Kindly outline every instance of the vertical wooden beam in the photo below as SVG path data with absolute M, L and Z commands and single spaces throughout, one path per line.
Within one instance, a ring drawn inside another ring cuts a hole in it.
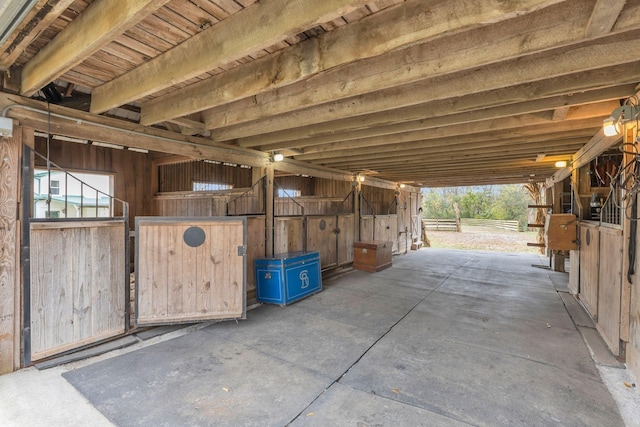
M 629 246 L 630 238 L 634 238 L 638 242 L 638 236 L 631 236 L 630 230 L 631 226 L 631 220 L 627 217 L 631 212 L 630 207 L 621 213 L 621 217 L 623 233 L 622 275 L 621 288 L 621 303 L 620 326 L 620 341 L 629 342 L 631 338 L 631 311 L 632 283 L 628 280 L 629 258 Z M 633 144 L 638 149 L 636 141 L 637 129 L 635 126 L 628 126 L 625 130 L 623 137 L 623 142 Z M 636 160 L 634 155 L 625 153 L 623 156 L 624 166 Z M 625 180 L 632 171 L 628 171 L 623 178 Z M 638 271 L 635 271 L 636 278 L 631 278 L 637 282 Z M 635 183 L 629 182 L 627 187 L 631 187 Z M 627 152 L 633 151 L 628 149 Z
M 274 252 L 274 168 L 271 164 L 266 167 L 266 171 L 265 208 L 266 234 L 265 248 L 267 257 L 272 257 Z
M 16 284 L 19 284 L 20 270 L 20 261 L 19 252 L 16 248 L 20 239 L 17 218 L 18 208 L 20 164 L 21 130 L 14 121 L 12 138 L 0 137 L 0 374 L 12 372 L 20 366 L 15 361 L 16 347 L 20 348 L 20 335 L 16 335 L 16 323 L 20 322 L 19 311 L 16 311 L 16 298 L 19 302 L 19 292 L 16 294 Z

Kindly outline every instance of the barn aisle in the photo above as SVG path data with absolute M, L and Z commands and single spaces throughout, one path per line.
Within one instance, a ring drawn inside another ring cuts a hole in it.
M 377 273 L 352 272 L 325 282 L 325 291 L 285 308 L 265 305 L 249 312 L 247 321 L 218 323 L 171 340 L 68 371 L 62 375 L 115 425 L 173 426 L 177 425 L 256 426 L 313 425 L 474 426 L 553 425 L 608 426 L 625 425 L 614 402 L 547 272 L 531 265 L 541 263 L 537 255 L 425 249 L 394 259 L 394 267 Z

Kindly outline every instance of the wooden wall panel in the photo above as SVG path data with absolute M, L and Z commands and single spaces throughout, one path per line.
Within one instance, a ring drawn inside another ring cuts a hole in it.
M 580 240 L 581 244 L 580 249 L 580 291 L 579 298 L 594 318 L 598 318 L 598 276 L 599 268 L 598 264 L 599 260 L 599 233 L 597 225 L 583 222 L 579 223 Z
M 313 178 L 307 177 L 288 175 L 290 176 L 278 176 L 274 177 L 275 187 L 274 191 L 277 195 L 279 187 L 286 190 L 296 190 L 300 191 L 300 196 L 311 196 L 315 195 L 314 190 L 314 185 Z
M 128 277 L 125 271 L 124 221 L 32 223 L 31 228 L 31 359 L 36 360 L 123 333 L 125 329 L 125 281 Z
M 20 346 L 20 337 L 15 334 L 16 324 L 20 322 L 20 316 L 15 303 L 20 301 L 20 294 L 16 286 L 20 277 L 20 260 L 18 248 L 20 230 L 17 220 L 20 174 L 21 129 L 14 125 L 14 138 L 8 138 L 0 137 L 0 280 L 0 374 L 11 372 L 19 367 L 14 358 L 16 351 Z
M 207 219 L 137 218 L 136 226 L 137 240 L 137 263 L 136 276 L 137 296 L 136 325 L 148 325 L 236 318 L 243 317 L 245 313 L 245 290 L 244 281 L 245 257 L 238 254 L 238 247 L 244 245 L 244 218 L 208 218 Z M 201 246 L 193 247 L 186 244 L 183 237 L 186 230 L 191 227 L 198 227 L 204 231 L 205 239 Z
M 620 332 L 621 310 L 622 275 L 623 243 L 621 230 L 600 227 L 600 253 L 598 299 L 598 317 L 597 328 L 603 338 L 614 355 L 620 356 Z
M 304 224 L 304 219 L 301 217 L 277 217 L 274 221 L 274 254 L 278 254 L 290 252 L 300 251 L 304 250 L 304 243 L 306 239 L 306 234 Z
M 255 298 L 255 290 L 256 288 L 254 270 L 254 260 L 260 258 L 264 258 L 266 254 L 265 249 L 265 216 L 247 217 L 247 248 L 246 265 L 247 269 L 246 282 L 247 299 Z
M 321 178 L 313 178 L 313 182 L 314 188 L 313 194 L 320 197 L 343 197 L 350 193 L 353 187 L 351 182 L 330 180 Z
M 337 237 L 338 241 L 338 265 L 342 265 L 353 262 L 354 256 L 355 228 L 355 217 L 352 213 L 347 215 L 338 215 L 338 227 L 340 231 Z
M 197 182 L 221 184 L 229 185 L 233 188 L 246 188 L 251 187 L 252 171 L 250 167 L 241 167 L 238 165 L 232 165 L 201 160 L 190 160 L 182 162 L 158 165 L 158 192 L 165 192 L 193 191 L 193 183 Z
M 359 241 L 369 241 L 374 240 L 374 234 L 375 222 L 373 216 L 362 216 L 360 224 L 360 237 Z

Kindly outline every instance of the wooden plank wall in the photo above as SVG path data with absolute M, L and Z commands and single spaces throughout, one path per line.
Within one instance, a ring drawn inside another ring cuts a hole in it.
M 237 197 L 242 194 L 242 189 L 240 192 L 236 191 L 230 192 L 225 191 L 215 192 L 192 192 L 170 193 L 160 193 L 153 198 L 154 206 L 154 214 L 158 216 L 225 216 L 227 213 L 227 203 L 233 198 Z
M 580 251 L 580 292 L 579 297 L 594 318 L 598 317 L 598 278 L 599 236 L 598 225 L 582 222 L 579 225 L 580 240 L 581 244 Z
M 15 357 L 20 347 L 20 339 L 16 332 L 16 326 L 20 321 L 19 311 L 16 310 L 16 304 L 20 304 L 20 293 L 18 285 L 20 281 L 20 259 L 18 250 L 20 238 L 19 222 L 17 221 L 20 178 L 20 153 L 22 144 L 21 131 L 18 127 L 14 125 L 14 137 L 10 138 L 0 137 L 0 374 L 12 372 L 20 366 Z
M 125 331 L 125 280 L 129 278 L 125 271 L 125 222 L 121 220 L 113 221 L 31 223 L 31 359 L 36 360 L 120 334 Z
M 274 219 L 274 254 L 278 254 L 290 252 L 301 251 L 304 249 L 306 234 L 304 219 L 301 217 L 278 217 Z
M 392 206 L 396 195 L 394 190 L 380 188 L 363 185 L 361 187 L 362 194 L 368 203 L 364 205 L 370 206 L 373 210 L 373 212 L 367 212 L 367 208 L 363 205 L 363 213 L 367 215 L 373 214 L 378 215 L 386 215 L 391 213 L 395 213 L 395 207 L 392 208 L 391 212 L 389 210 Z
M 246 278 L 246 282 L 247 302 L 254 303 L 256 296 L 256 282 L 254 272 L 254 260 L 260 258 L 264 258 L 266 254 L 265 233 L 266 233 L 265 222 L 265 216 L 256 216 L 252 217 L 247 217 L 247 244 L 246 267 L 247 271 Z
M 192 220 L 137 218 L 136 231 L 138 237 L 136 278 L 137 296 L 136 325 L 163 324 L 205 320 L 238 318 L 244 315 L 244 276 L 245 258 L 238 254 L 238 247 L 244 244 L 243 237 L 244 223 L 242 218 L 224 219 L 217 218 Z M 206 235 L 202 245 L 195 247 L 188 246 L 183 239 L 184 232 L 193 225 L 201 228 Z
M 598 321 L 596 325 L 598 330 L 612 352 L 615 356 L 620 356 L 620 332 L 621 310 L 622 276 L 622 261 L 623 251 L 622 230 L 600 227 L 600 251 L 598 297 Z
M 274 192 L 277 194 L 279 188 L 287 190 L 296 190 L 300 191 L 300 196 L 312 196 L 316 194 L 315 191 L 314 178 L 290 175 L 288 176 L 277 176 L 274 178 L 275 186 Z
M 338 265 L 344 265 L 353 262 L 354 256 L 355 228 L 355 216 L 352 214 L 347 214 L 343 215 L 338 215 L 338 227 L 340 231 L 338 235 Z
M 204 182 L 230 185 L 234 188 L 249 188 L 252 184 L 252 171 L 250 167 L 244 167 L 217 162 L 213 162 L 201 160 L 191 160 L 183 162 L 159 165 L 158 170 L 158 192 L 166 192 L 193 191 L 193 182 Z

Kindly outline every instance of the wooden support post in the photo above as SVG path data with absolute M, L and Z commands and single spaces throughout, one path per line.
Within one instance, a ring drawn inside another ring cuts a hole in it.
M 268 257 L 272 257 L 274 253 L 274 169 L 272 165 L 266 166 L 266 185 L 265 194 L 266 192 L 265 203 L 266 239 L 265 243 L 266 255 Z
M 360 212 L 360 191 L 361 189 L 359 184 L 356 180 L 352 182 L 353 187 L 353 191 L 354 203 L 353 202 L 354 210 L 354 233 L 355 241 L 361 241 L 360 230 L 360 219 L 361 221 Z
M 562 251 L 551 251 L 551 257 L 552 263 L 551 267 L 552 271 L 563 272 L 565 272 L 565 261 L 566 257 Z
M 0 374 L 12 372 L 19 367 L 19 361 L 15 359 L 20 347 L 20 334 L 16 332 L 20 320 L 19 311 L 15 308 L 19 306 L 20 294 L 20 258 L 18 249 L 20 238 L 20 231 L 18 226 L 20 171 L 20 154 L 22 139 L 21 130 L 14 121 L 13 132 L 13 137 L 0 137 Z

